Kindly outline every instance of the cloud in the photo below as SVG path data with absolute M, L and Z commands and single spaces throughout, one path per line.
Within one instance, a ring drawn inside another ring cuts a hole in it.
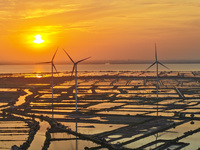
M 68 4 L 66 1 L 62 0 L 58 2 L 57 1 L 49 0 L 34 0 L 30 1 L 24 0 L 2 0 L 0 1 L 0 5 L 1 15 L 2 19 L 14 19 L 12 20 L 19 19 L 25 19 L 41 17 L 50 15 L 64 12 L 74 10 L 75 8 L 73 4 Z
M 1 24 L 3 21 L 11 23 L 13 21 L 15 21 L 15 25 L 9 25 L 13 28 L 19 30 L 21 25 L 32 30 L 32 26 L 39 27 L 46 27 L 50 26 L 55 27 L 55 30 L 62 31 L 73 29 L 84 29 L 95 31 L 97 28 L 102 30 L 105 29 L 120 28 L 118 27 L 127 25 L 130 29 L 131 26 L 140 26 L 140 29 L 144 28 L 148 29 L 147 25 L 151 27 L 156 26 L 162 25 L 164 31 L 166 28 L 166 26 L 172 26 L 176 27 L 186 22 L 193 22 L 190 24 L 195 25 L 195 21 L 192 20 L 198 20 L 199 14 L 197 11 L 198 6 L 199 2 L 184 0 L 180 1 L 180 0 L 175 1 L 171 0 L 167 1 L 163 0 L 159 1 L 153 0 L 109 0 L 110 1 L 104 0 L 99 1 L 89 0 L 85 0 L 84 2 L 81 0 L 61 0 L 57 1 L 51 0 L 34 0 L 30 1 L 26 0 L 0 0 Z M 59 28 L 58 26 L 63 26 Z

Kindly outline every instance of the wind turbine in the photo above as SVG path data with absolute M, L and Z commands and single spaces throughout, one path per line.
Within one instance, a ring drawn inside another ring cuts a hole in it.
M 90 58 L 90 57 L 85 58 L 76 62 L 74 62 L 74 61 L 67 52 L 63 49 L 64 51 L 67 55 L 73 64 L 74 64 L 73 67 L 71 77 L 73 74 L 75 70 L 75 101 L 76 105 L 75 103 L 76 111 L 77 112 L 78 112 L 77 105 L 77 100 L 78 102 L 77 95 L 77 67 L 78 63 L 79 63 L 86 60 Z
M 51 61 L 46 62 L 42 62 L 38 64 L 51 64 L 51 76 L 52 82 L 51 82 L 52 96 L 52 119 L 53 117 L 53 98 L 54 100 L 53 95 L 53 74 L 54 68 L 57 73 L 57 70 L 54 64 L 54 59 L 56 54 L 58 50 L 58 48 L 57 48 L 51 60 Z
M 155 62 L 150 65 L 145 71 L 146 71 L 156 64 L 156 70 L 157 74 L 156 72 L 157 76 L 156 78 L 157 84 L 156 83 L 157 93 L 157 117 L 158 115 L 158 82 L 159 78 L 158 71 L 158 66 L 159 64 L 164 67 L 168 69 L 169 69 L 169 68 L 165 66 L 165 65 L 158 61 L 157 56 L 157 51 L 156 42 L 155 45 Z

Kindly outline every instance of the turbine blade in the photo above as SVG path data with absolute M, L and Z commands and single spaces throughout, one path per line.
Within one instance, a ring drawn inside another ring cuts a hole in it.
M 80 60 L 77 62 L 75 63 L 77 64 L 90 58 L 92 57 L 87 57 L 87 58 Z
M 155 58 L 157 62 L 157 51 L 156 42 L 155 44 Z
M 71 77 L 73 74 L 75 69 L 75 65 L 74 65 L 72 70 Z
M 156 64 L 156 62 L 153 63 L 153 64 L 148 67 L 145 71 L 146 71 L 152 67 L 152 66 Z
M 73 60 L 65 50 L 63 48 L 64 51 L 73 63 L 75 63 Z
M 45 62 L 35 63 L 38 64 L 46 64 L 51 63 L 51 61 L 49 62 Z
M 54 64 L 55 63 L 52 63 L 54 70 L 55 68 L 56 73 L 58 73 L 58 72 Z
M 58 50 L 58 48 L 57 48 L 52 58 L 52 62 L 53 61 Z
M 169 68 L 160 62 L 158 60 L 158 63 L 164 67 L 169 70 Z
M 142 75 L 143 74 L 145 73 L 143 72 L 141 72 L 138 76 L 138 77 Z

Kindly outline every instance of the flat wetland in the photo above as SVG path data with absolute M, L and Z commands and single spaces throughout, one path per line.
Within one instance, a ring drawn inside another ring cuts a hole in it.
M 198 141 L 200 138 L 200 72 L 196 71 L 192 72 L 188 71 L 165 71 L 159 72 L 158 93 L 158 98 L 157 100 L 156 81 L 156 72 L 152 71 L 143 72 L 139 71 L 82 71 L 78 73 L 78 112 L 75 111 L 75 83 L 74 79 L 69 72 L 62 72 L 54 75 L 53 98 L 52 100 L 51 73 L 0 74 L 0 149 L 15 149 L 19 148 L 33 150 L 37 149 L 48 150 L 90 150 L 116 150 L 127 150 L 131 149 L 158 150 L 195 150 L 200 149 L 200 145 Z

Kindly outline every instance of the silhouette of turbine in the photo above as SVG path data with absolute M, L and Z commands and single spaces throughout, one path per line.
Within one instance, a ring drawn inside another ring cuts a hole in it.
M 74 64 L 73 67 L 71 77 L 75 71 L 75 101 L 76 105 L 75 103 L 76 111 L 77 112 L 78 111 L 77 106 L 77 100 L 78 102 L 77 95 L 77 67 L 78 63 L 82 62 L 92 57 L 88 57 L 83 59 L 76 62 L 74 62 L 74 61 L 67 52 L 63 49 L 64 51 L 67 55 L 73 64 Z
M 53 95 L 53 74 L 54 68 L 57 73 L 57 70 L 54 64 L 54 59 L 56 54 L 58 50 L 58 48 L 57 48 L 51 60 L 51 61 L 46 62 L 42 62 L 38 64 L 51 64 L 51 76 L 52 80 L 51 84 L 52 94 L 52 119 L 53 117 L 53 98 L 54 100 Z
M 145 71 L 146 71 L 156 64 L 156 70 L 157 74 L 156 72 L 157 76 L 156 78 L 157 84 L 156 83 L 157 93 L 157 117 L 158 115 L 158 82 L 159 78 L 158 71 L 158 66 L 159 64 L 164 67 L 168 69 L 169 69 L 169 68 L 165 66 L 165 65 L 158 61 L 157 56 L 157 51 L 156 42 L 155 45 L 155 62 L 152 63 Z

